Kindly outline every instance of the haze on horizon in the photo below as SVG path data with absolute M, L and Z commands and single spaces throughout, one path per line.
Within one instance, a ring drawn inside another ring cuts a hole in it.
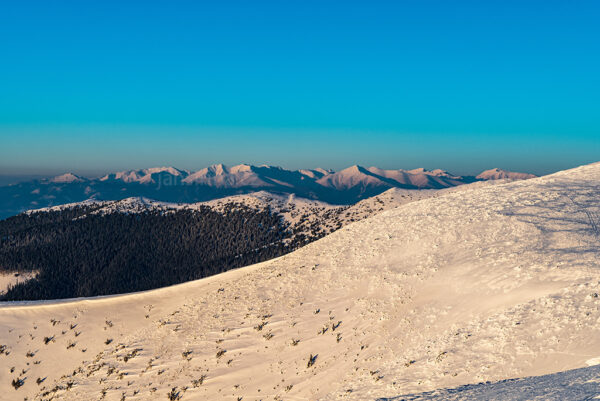
M 599 160 L 600 148 L 600 75 L 600 4 L 592 1 L 568 2 L 550 1 L 506 2 L 379 1 L 278 3 L 273 1 L 245 2 L 120 2 L 82 3 L 29 1 L 3 4 L 0 16 L 0 48 L 4 61 L 0 66 L 0 180 L 16 176 L 53 175 L 69 171 L 90 177 L 113 171 L 168 165 L 193 170 L 212 164 L 271 164 L 291 169 L 320 167 L 337 170 L 356 164 L 392 169 L 441 168 L 463 176 L 494 167 L 540 175 Z

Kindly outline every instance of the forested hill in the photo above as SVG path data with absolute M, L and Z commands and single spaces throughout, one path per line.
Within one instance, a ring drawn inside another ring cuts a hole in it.
M 0 300 L 31 300 L 82 297 L 124 293 L 161 287 L 205 277 L 279 256 L 326 235 L 346 225 L 397 206 L 435 195 L 436 191 L 417 191 L 393 189 L 352 206 L 336 206 L 312 200 L 261 192 L 194 204 L 168 204 L 142 198 L 130 198 L 119 201 L 89 201 L 28 212 L 0 221 L 0 278 L 8 279 L 0 290 Z
M 167 213 L 150 209 L 139 213 L 114 213 L 104 214 L 92 213 L 100 206 L 86 205 L 61 210 L 19 215 L 0 222 L 0 265 L 4 271 L 39 271 L 37 278 L 13 286 L 2 296 L 1 300 L 33 300 L 105 295 L 151 289 L 209 276 L 234 268 L 259 262 L 284 254 L 313 239 L 303 235 L 295 236 L 280 215 L 267 209 L 259 210 L 238 205 L 218 212 L 207 206 Z

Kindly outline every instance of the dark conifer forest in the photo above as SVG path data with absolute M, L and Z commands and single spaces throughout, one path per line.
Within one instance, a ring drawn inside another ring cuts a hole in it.
M 0 221 L 0 273 L 35 271 L 39 272 L 37 278 L 14 285 L 0 297 L 2 301 L 51 299 L 107 295 L 152 289 L 201 278 L 282 255 L 314 239 L 306 236 L 295 236 L 280 215 L 266 209 L 262 211 L 245 207 L 230 208 L 220 213 L 208 207 L 165 213 L 152 210 L 140 213 L 124 213 L 94 214 L 95 206 L 87 205 L 63 210 L 19 215 Z

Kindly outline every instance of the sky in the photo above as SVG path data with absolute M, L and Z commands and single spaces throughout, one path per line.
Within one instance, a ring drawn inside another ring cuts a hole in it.
M 339 169 L 355 164 L 385 168 L 442 168 L 457 174 L 469 174 L 493 167 L 543 174 L 600 160 L 600 1 L 375 1 L 109 1 L 22 1 L 0 4 L 0 176 L 57 174 L 68 171 L 90 176 L 110 171 L 165 165 L 194 170 L 213 164 L 272 164 L 294 169 L 319 167 Z

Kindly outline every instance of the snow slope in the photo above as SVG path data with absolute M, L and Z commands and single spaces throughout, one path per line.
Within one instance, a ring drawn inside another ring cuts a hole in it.
M 166 399 L 169 392 L 183 400 L 256 400 L 375 399 L 487 381 L 546 374 L 587 366 L 600 360 L 600 288 L 598 215 L 600 211 L 600 164 L 594 164 L 536 179 L 451 191 L 392 209 L 348 226 L 283 257 L 194 282 L 137 294 L 64 302 L 3 305 L 0 309 L 0 352 L 0 399 L 87 399 L 128 400 Z
M 504 380 L 492 383 L 480 383 L 472 385 L 466 385 L 455 388 L 438 390 L 417 394 L 412 394 L 389 398 L 381 398 L 376 401 L 439 401 L 443 400 L 447 401 L 462 400 L 478 401 L 501 400 L 505 401 L 528 400 L 561 401 L 590 400 L 600 398 L 600 366 L 590 367 L 570 370 L 553 374 L 516 379 Z
M 36 276 L 38 272 L 34 271 L 35 272 L 27 272 L 19 273 L 13 272 L 7 273 L 9 272 L 4 272 L 0 273 L 0 295 L 6 292 L 10 286 L 14 285 L 20 282 L 28 281 Z
M 524 400 L 569 401 L 600 399 L 600 366 L 586 368 L 576 369 L 548 375 L 529 377 L 522 379 L 503 380 L 495 383 L 481 383 L 449 389 L 438 390 L 417 394 L 411 394 L 390 398 L 381 398 L 376 401 L 456 401 L 460 400 L 481 401 L 500 400 L 507 401 Z

